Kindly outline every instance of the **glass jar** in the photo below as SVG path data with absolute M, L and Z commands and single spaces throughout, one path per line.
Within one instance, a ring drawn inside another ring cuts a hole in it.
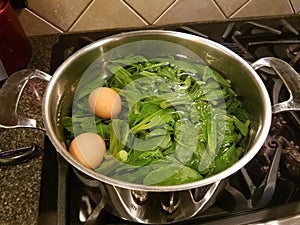
M 0 59 L 5 69 L 8 76 L 12 74 L 12 73 L 25 67 L 29 61 L 32 53 L 31 49 L 31 45 L 21 25 L 15 12 L 11 6 L 8 0 L 0 0 Z

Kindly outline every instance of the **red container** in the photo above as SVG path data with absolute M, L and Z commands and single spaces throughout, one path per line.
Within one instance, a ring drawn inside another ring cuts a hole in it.
M 0 0 L 0 58 L 8 75 L 9 75 L 16 71 L 25 67 L 29 61 L 31 57 L 32 52 L 30 43 L 15 13 L 8 0 Z

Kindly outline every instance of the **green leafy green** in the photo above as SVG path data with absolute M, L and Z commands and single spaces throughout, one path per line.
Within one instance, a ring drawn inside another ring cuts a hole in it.
M 66 130 L 66 145 L 77 135 L 84 132 L 97 132 L 106 142 L 108 150 L 101 165 L 95 171 L 118 180 L 148 185 L 173 185 L 191 182 L 211 176 L 229 167 L 237 161 L 243 154 L 251 123 L 250 117 L 243 104 L 237 92 L 232 89 L 230 81 L 226 79 L 216 70 L 203 64 L 186 59 L 178 59 L 174 57 L 165 57 L 148 59 L 141 55 L 127 55 L 129 56 L 110 61 L 107 65 L 108 77 L 101 73 L 93 79 L 79 86 L 76 92 L 72 115 L 62 120 Z M 120 94 L 122 101 L 122 111 L 115 119 L 103 119 L 94 115 L 89 108 L 87 102 L 88 95 L 94 88 L 104 86 L 112 88 Z M 107 77 L 104 81 L 103 77 Z

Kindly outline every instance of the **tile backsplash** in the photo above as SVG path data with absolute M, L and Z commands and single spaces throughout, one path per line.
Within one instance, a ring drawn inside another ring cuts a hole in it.
M 300 0 L 201 0 L 79 0 L 75 1 L 71 0 L 27 0 L 27 7 L 16 11 L 27 35 L 31 36 L 48 34 L 80 32 L 96 30 L 123 28 L 131 28 L 168 25 L 185 23 L 202 22 L 220 21 L 232 19 L 260 17 L 278 17 L 297 13 L 300 17 Z

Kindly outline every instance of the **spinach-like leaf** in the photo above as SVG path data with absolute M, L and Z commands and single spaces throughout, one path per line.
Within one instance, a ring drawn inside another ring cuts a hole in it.
M 246 144 L 251 119 L 238 93 L 233 90 L 230 81 L 224 78 L 220 72 L 202 63 L 178 57 L 160 57 L 148 59 L 141 55 L 129 55 L 125 57 L 112 60 L 105 64 L 105 68 L 98 75 L 96 70 L 90 71 L 93 78 L 88 78 L 85 83 L 80 83 L 74 99 L 72 117 L 63 118 L 63 124 L 66 130 L 66 145 L 79 133 L 95 131 L 104 138 L 108 146 L 108 150 L 101 165 L 96 171 L 112 178 L 128 182 L 149 185 L 171 185 L 191 182 L 205 178 L 224 170 L 236 162 L 243 153 Z M 120 94 L 122 101 L 122 112 L 117 118 L 109 119 L 103 119 L 94 115 L 88 107 L 87 99 L 90 92 L 101 85 L 112 88 Z
M 202 176 L 195 170 L 180 164 L 173 163 L 163 167 L 158 168 L 158 169 L 151 172 L 146 176 L 143 182 L 143 184 L 148 185 L 174 185 L 187 183 L 195 181 L 202 179 Z

